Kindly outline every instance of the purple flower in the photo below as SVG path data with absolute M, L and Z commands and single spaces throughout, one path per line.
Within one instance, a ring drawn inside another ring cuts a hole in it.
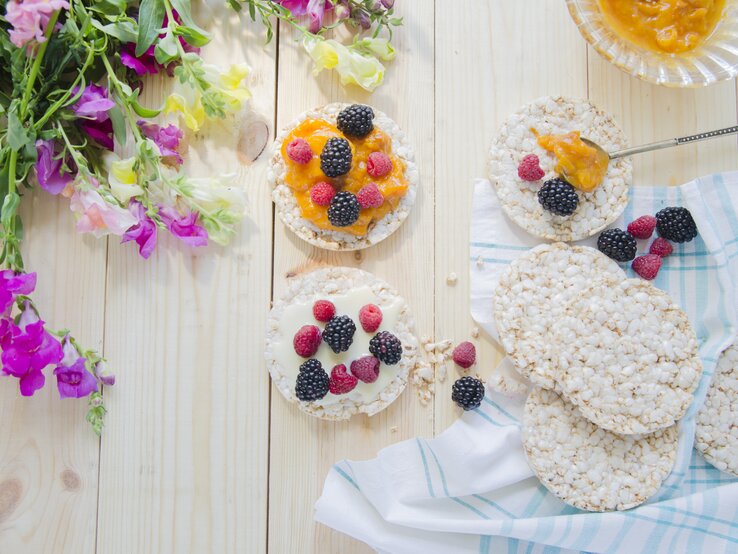
M 331 9 L 332 5 L 330 2 L 326 8 L 326 0 L 281 0 L 279 3 L 286 8 L 296 17 L 307 15 L 309 16 L 309 23 L 308 28 L 311 33 L 318 33 L 322 27 L 325 11 Z
M 183 163 L 183 159 L 177 149 L 184 135 L 181 129 L 172 124 L 162 127 L 156 124 L 139 120 L 138 124 L 144 135 L 154 141 L 159 149 L 163 163 L 174 166 Z
M 72 110 L 81 119 L 78 123 L 85 133 L 103 147 L 111 151 L 113 150 L 113 130 L 112 123 L 107 112 L 116 105 L 110 98 L 106 88 L 91 84 L 86 87 L 76 103 L 72 106 Z M 73 91 L 74 95 L 78 93 L 79 88 L 77 86 Z
M 129 210 L 139 221 L 128 229 L 123 236 L 121 243 L 128 242 L 134 240 L 138 245 L 140 254 L 144 259 L 148 259 L 155 248 L 157 243 L 157 227 L 153 220 L 146 214 L 146 210 L 140 202 L 132 200 L 129 205 Z
M 8 31 L 11 41 L 17 47 L 22 47 L 35 39 L 38 44 L 46 41 L 45 32 L 52 13 L 62 9 L 69 9 L 69 4 L 64 0 L 11 0 L 7 3 L 5 19 L 14 27 Z
M 187 244 L 194 247 L 205 246 L 208 244 L 208 234 L 205 228 L 197 224 L 199 214 L 192 212 L 182 216 L 173 208 L 162 207 L 159 211 L 161 219 L 172 234 Z
M 36 273 L 16 273 L 11 270 L 0 271 L 0 313 L 5 314 L 9 311 L 18 295 L 26 295 L 30 294 L 35 290 L 36 282 Z
M 73 179 L 72 173 L 63 172 L 63 159 L 55 157 L 57 154 L 54 140 L 36 140 L 37 160 L 35 166 L 35 171 L 39 185 L 45 190 L 53 195 L 60 194 Z
M 80 356 L 77 350 L 68 337 L 65 337 L 62 348 L 63 356 L 61 360 L 54 370 L 54 374 L 57 378 L 57 387 L 61 398 L 80 398 L 85 397 L 93 392 L 98 390 L 98 383 L 96 377 L 87 370 L 85 364 L 85 358 Z
M 60 343 L 45 330 L 44 321 L 40 320 L 34 310 L 26 306 L 17 326 L 6 318 L 2 324 L 0 344 L 3 351 L 0 357 L 2 361 L 2 372 L 7 375 L 11 375 L 19 379 L 20 391 L 23 396 L 31 396 L 45 384 L 45 377 L 41 371 L 48 365 L 58 363 L 62 358 L 62 348 Z
M 107 373 L 107 367 L 104 361 L 102 360 L 95 365 L 94 370 L 95 376 L 99 382 L 106 386 L 113 386 L 116 380 L 114 375 Z
M 173 74 L 173 68 L 177 65 L 176 61 L 163 65 L 156 61 L 155 54 L 155 46 L 151 46 L 140 56 L 136 56 L 135 52 L 136 48 L 135 43 L 126 43 L 120 53 L 121 63 L 125 66 L 133 69 L 136 74 L 140 76 L 147 74 L 158 74 L 163 68 L 171 77 Z M 190 52 L 199 53 L 200 49 L 192 46 L 185 41 L 183 37 L 179 36 L 178 39 L 185 52 Z M 168 25 L 168 17 L 166 14 L 161 27 L 165 29 Z M 177 23 L 181 22 L 177 12 L 174 10 L 174 18 Z M 158 36 L 162 38 L 166 35 L 162 33 Z

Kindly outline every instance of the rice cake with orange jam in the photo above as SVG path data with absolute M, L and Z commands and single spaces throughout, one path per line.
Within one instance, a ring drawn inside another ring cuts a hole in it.
M 412 148 L 398 125 L 385 114 L 373 108 L 375 116 L 373 120 L 374 130 L 364 138 L 343 135 L 336 125 L 337 115 L 351 104 L 334 103 L 305 112 L 279 133 L 273 146 L 273 153 L 268 178 L 273 187 L 273 197 L 280 219 L 301 238 L 318 247 L 334 250 L 357 250 L 376 244 L 394 232 L 406 218 L 415 200 L 419 178 Z M 378 208 L 363 208 L 356 223 L 346 227 L 334 227 L 328 220 L 327 207 L 314 205 L 310 198 L 310 188 L 320 181 L 330 182 L 337 191 L 348 191 L 356 194 L 365 185 L 375 182 L 385 198 L 385 203 Z M 328 139 L 334 137 L 344 138 L 349 141 L 352 153 L 352 164 L 349 173 L 337 178 L 328 178 L 320 169 L 320 153 Z M 367 157 L 376 150 L 387 154 L 392 162 L 392 170 L 388 175 L 376 178 L 368 175 L 366 168 Z M 314 155 L 310 162 L 302 165 L 292 161 L 286 154 L 286 147 L 294 138 L 303 138 L 309 143 Z

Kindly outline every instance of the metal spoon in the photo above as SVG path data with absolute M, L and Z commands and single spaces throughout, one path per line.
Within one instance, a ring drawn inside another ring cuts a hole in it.
M 580 140 L 593 147 L 606 156 L 611 160 L 640 153 L 667 148 L 727 135 L 738 134 L 738 126 L 734 126 L 728 128 L 677 138 L 670 139 L 639 146 L 624 149 L 613 152 L 607 152 L 600 146 L 589 139 L 583 138 Z

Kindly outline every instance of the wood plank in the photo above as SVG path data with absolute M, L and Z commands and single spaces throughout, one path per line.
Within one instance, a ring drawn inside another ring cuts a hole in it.
M 263 335 L 270 294 L 272 210 L 265 184 L 265 157 L 250 166 L 237 161 L 238 136 L 223 135 L 218 123 L 203 132 L 204 137 L 221 134 L 225 139 L 199 141 L 189 151 L 189 173 L 200 176 L 235 170 L 238 183 L 247 189 L 250 212 L 230 246 L 191 250 L 168 235 L 149 261 L 140 260 L 134 247 L 111 244 L 106 335 L 107 356 L 119 367 L 119 384 L 107 397 L 111 413 L 102 446 L 98 551 L 107 553 L 210 552 L 264 552 L 266 548 L 266 515 L 269 382 L 262 368 Z M 255 79 L 251 87 L 261 112 L 273 128 L 276 45 L 263 46 L 262 28 L 244 22 L 223 6 L 210 26 L 215 40 L 201 51 L 205 59 L 223 65 L 246 60 L 254 69 Z M 162 98 L 162 88 L 153 83 L 146 90 L 146 103 L 155 104 Z
M 46 371 L 46 387 L 31 398 L 20 398 L 16 378 L 0 378 L 0 551 L 10 553 L 65 552 L 94 553 L 97 499 L 99 440 L 85 420 L 87 400 L 59 399 L 54 376 L 49 367 Z M 26 268 L 38 273 L 37 291 L 33 296 L 42 316 L 52 329 L 69 328 L 84 346 L 102 351 L 106 260 L 106 241 L 76 233 L 68 199 L 52 197 L 41 191 L 24 199 L 21 212 L 26 232 L 23 251 Z
M 590 96 L 592 100 L 610 113 L 619 122 L 634 145 L 736 125 L 736 92 L 735 81 L 728 81 L 699 89 L 672 89 L 649 84 L 629 76 L 604 60 L 589 48 Z M 633 158 L 634 170 L 634 184 L 639 185 L 678 185 L 707 174 L 736 169 L 738 145 L 734 136 L 640 155 Z
M 361 102 L 368 103 L 389 114 L 406 132 L 414 145 L 421 179 L 417 201 L 408 219 L 394 235 L 378 245 L 359 253 L 329 253 L 309 246 L 290 233 L 277 218 L 275 223 L 274 292 L 275 298 L 284 290 L 286 275 L 302 272 L 321 264 L 356 266 L 374 273 L 396 287 L 411 305 L 419 334 L 431 334 L 433 317 L 433 285 L 432 281 L 434 184 L 433 139 L 433 11 L 424 0 L 405 0 L 397 3 L 398 13 L 405 18 L 405 26 L 396 32 L 397 59 L 389 65 L 384 85 L 371 95 L 355 88 L 341 88 L 335 75 L 325 73 L 316 80 L 311 74 L 311 62 L 293 36 L 283 28 L 280 43 L 278 122 L 281 128 L 305 110 L 333 101 Z M 269 551 L 276 553 L 370 552 L 367 547 L 313 521 L 313 505 L 321 493 L 325 477 L 332 464 L 343 458 L 364 459 L 375 456 L 379 449 L 397 441 L 419 435 L 432 436 L 432 408 L 421 406 L 411 385 L 394 404 L 373 418 L 358 416 L 345 423 L 324 422 L 303 414 L 296 406 L 288 404 L 276 389 L 272 389 L 269 511 Z
M 437 13 L 443 13 L 436 23 L 436 172 L 437 176 L 436 201 L 436 333 L 437 339 L 474 340 L 478 350 L 478 362 L 473 371 L 486 378 L 494 371 L 502 357 L 502 350 L 482 330 L 477 340 L 470 338 L 474 323 L 470 316 L 469 293 L 469 232 L 474 178 L 487 177 L 488 149 L 504 119 L 522 105 L 541 96 L 560 94 L 584 98 L 587 93 L 586 44 L 570 21 L 566 6 L 540 0 L 536 2 L 496 2 L 482 3 L 471 0 L 456 3 L 453 9 L 447 9 L 446 2 L 438 0 L 436 4 Z M 459 376 L 450 362 L 448 380 L 436 389 L 436 434 L 455 421 L 460 411 L 450 401 L 452 382 Z M 447 285 L 446 278 L 450 273 L 457 273 L 458 281 L 454 286 Z

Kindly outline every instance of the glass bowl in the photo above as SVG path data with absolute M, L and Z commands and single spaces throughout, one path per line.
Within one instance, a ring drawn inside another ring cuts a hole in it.
M 642 48 L 617 35 L 607 24 L 596 0 L 566 0 L 569 11 L 583 37 L 592 45 L 599 54 L 625 72 L 649 82 L 670 87 L 700 87 L 738 76 L 738 0 L 726 0 L 723 14 L 712 34 L 701 44 L 693 50 L 678 54 L 659 53 Z

